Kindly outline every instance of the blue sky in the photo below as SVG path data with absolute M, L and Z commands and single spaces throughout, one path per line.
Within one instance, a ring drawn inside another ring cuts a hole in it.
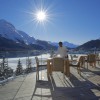
M 96 39 L 100 38 L 100 0 L 0 0 L 0 19 L 4 19 L 13 24 L 18 30 L 22 30 L 23 31 L 37 39 L 45 40 L 54 42 L 63 41 L 67 41 L 76 44 L 82 44 L 90 40 Z M 44 21 L 44 23 L 37 23 L 36 19 L 34 22 L 34 16 L 31 14 L 34 13 L 35 15 L 36 10 L 41 8 L 41 4 L 44 10 L 46 10 L 48 15 L 49 15 L 48 20 L 49 21 Z

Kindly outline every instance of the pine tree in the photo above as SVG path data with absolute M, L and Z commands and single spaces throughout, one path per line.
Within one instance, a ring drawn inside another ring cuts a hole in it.
M 16 72 L 17 75 L 22 74 L 23 70 L 21 61 L 20 60 L 19 58 L 17 67 Z

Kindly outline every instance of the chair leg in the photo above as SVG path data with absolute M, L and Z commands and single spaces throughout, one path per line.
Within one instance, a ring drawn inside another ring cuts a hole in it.
M 39 80 L 39 69 L 37 68 L 36 76 L 36 80 Z
M 52 75 L 53 70 L 53 66 L 51 64 L 50 71 L 50 75 Z
M 96 62 L 94 62 L 94 67 L 96 67 Z
M 77 71 L 79 75 L 79 70 L 77 66 Z
M 63 80 L 65 83 L 65 76 L 63 72 Z
M 81 75 L 80 67 L 77 67 L 78 74 Z
M 87 63 L 87 70 L 88 68 L 88 61 Z
M 81 77 L 81 72 L 79 67 L 79 74 Z

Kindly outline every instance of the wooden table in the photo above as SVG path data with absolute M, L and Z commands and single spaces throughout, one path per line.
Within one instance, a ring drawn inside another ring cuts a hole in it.
M 69 61 L 68 59 L 64 59 L 64 71 L 65 75 L 69 77 L 70 76 L 70 72 Z M 52 60 L 54 58 L 48 58 L 47 61 L 47 74 L 48 78 L 50 74 L 51 76 L 52 72 L 51 68 Z

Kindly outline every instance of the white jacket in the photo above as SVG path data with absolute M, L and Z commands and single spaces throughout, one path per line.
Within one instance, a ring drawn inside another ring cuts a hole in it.
M 68 53 L 67 54 L 68 51 L 66 47 L 62 46 L 63 47 L 58 47 L 57 55 L 59 55 L 59 56 L 64 58 L 67 57 Z

